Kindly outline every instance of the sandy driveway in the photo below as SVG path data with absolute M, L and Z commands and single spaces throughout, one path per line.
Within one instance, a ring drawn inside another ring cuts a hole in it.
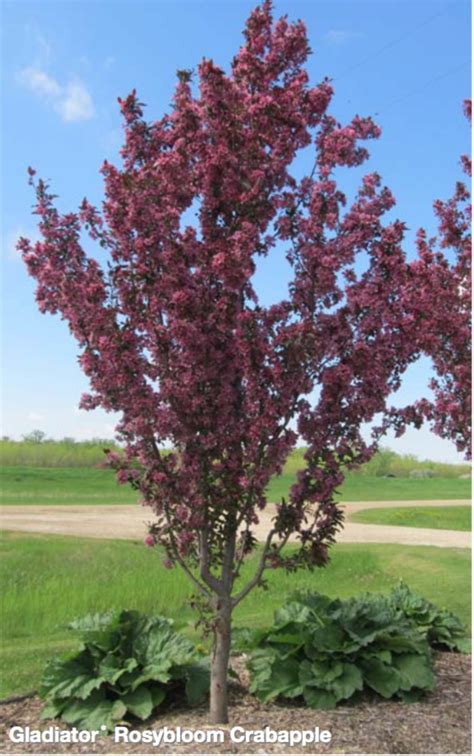
M 135 505 L 102 505 L 98 506 L 80 505 L 54 506 L 1 506 L 0 511 L 0 524 L 3 529 L 29 532 L 46 533 L 102 538 L 142 539 L 146 533 L 146 523 L 153 520 L 152 513 L 145 508 Z M 338 542 L 367 543 L 394 543 L 412 545 L 426 545 L 446 547 L 471 548 L 471 532 L 353 523 L 350 518 L 351 514 L 364 509 L 398 507 L 470 505 L 470 500 L 437 500 L 435 501 L 420 501 L 348 502 L 344 505 L 347 515 L 344 530 L 338 535 Z M 260 513 L 260 523 L 257 529 L 257 535 L 262 541 L 269 529 L 274 510 L 271 505 L 266 512 Z

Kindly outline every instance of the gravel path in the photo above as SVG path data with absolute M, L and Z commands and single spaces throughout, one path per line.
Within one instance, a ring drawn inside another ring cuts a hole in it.
M 146 523 L 153 520 L 153 514 L 145 508 L 135 505 L 56 505 L 52 506 L 1 506 L 0 511 L 0 524 L 3 529 L 30 532 L 70 535 L 97 538 L 105 538 L 142 539 L 146 532 Z M 471 533 L 451 530 L 431 529 L 356 523 L 351 521 L 350 514 L 365 509 L 397 507 L 470 505 L 470 500 L 430 500 L 422 501 L 345 502 L 346 518 L 345 527 L 338 537 L 338 542 L 347 543 L 395 543 L 409 545 L 423 545 L 445 547 L 471 548 Z M 258 539 L 265 540 L 275 510 L 271 504 L 267 510 L 260 514 L 260 522 L 256 529 Z

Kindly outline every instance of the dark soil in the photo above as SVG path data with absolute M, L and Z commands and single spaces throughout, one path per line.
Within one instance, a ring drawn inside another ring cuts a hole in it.
M 233 683 L 231 691 L 230 725 L 220 728 L 225 734 L 224 744 L 155 745 L 141 743 L 131 744 L 115 743 L 112 737 L 99 737 L 97 744 L 14 744 L 9 740 L 8 731 L 14 724 L 35 729 L 45 729 L 52 725 L 62 726 L 59 722 L 45 722 L 40 720 L 41 703 L 37 696 L 0 705 L 0 747 L 2 753 L 186 753 L 277 753 L 428 754 L 446 754 L 471 753 L 471 657 L 453 653 L 436 655 L 437 688 L 419 703 L 405 704 L 368 696 L 355 704 L 340 706 L 335 711 L 319 711 L 293 706 L 260 703 L 245 691 L 246 676 L 242 663 L 235 664 L 242 684 Z M 261 730 L 267 726 L 277 731 L 321 729 L 331 731 L 332 737 L 330 744 L 317 743 L 305 746 L 297 745 L 290 747 L 285 743 L 266 744 L 258 743 L 236 744 L 229 737 L 230 728 L 237 725 L 247 730 Z M 209 728 L 206 706 L 191 711 L 175 706 L 151 718 L 148 722 L 136 724 L 132 729 L 141 730 L 159 730 L 165 727 L 174 729 L 178 726 L 194 730 Z

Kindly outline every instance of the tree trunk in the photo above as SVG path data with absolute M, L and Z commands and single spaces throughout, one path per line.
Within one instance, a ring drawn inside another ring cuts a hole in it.
M 214 638 L 211 661 L 210 700 L 210 718 L 211 724 L 226 724 L 228 720 L 228 668 L 231 639 L 231 608 L 229 603 L 221 599 L 219 603 L 214 629 Z

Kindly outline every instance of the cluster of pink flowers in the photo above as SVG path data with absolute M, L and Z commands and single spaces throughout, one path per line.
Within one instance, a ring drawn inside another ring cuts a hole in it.
M 453 197 L 447 201 L 436 200 L 434 209 L 439 222 L 438 238 L 428 238 L 424 230 L 420 229 L 417 237 L 418 259 L 411 267 L 413 278 L 412 308 L 417 321 L 420 349 L 431 357 L 436 376 L 431 383 L 435 399 L 418 403 L 419 415 L 432 421 L 433 430 L 441 436 L 452 440 L 460 451 L 464 451 L 469 459 L 471 452 L 471 318 L 472 284 L 471 273 L 472 243 L 471 228 L 472 212 L 469 190 L 464 183 L 458 181 Z M 471 177 L 471 159 L 462 155 L 461 162 L 466 174 Z M 464 102 L 465 116 L 471 121 L 471 100 Z

